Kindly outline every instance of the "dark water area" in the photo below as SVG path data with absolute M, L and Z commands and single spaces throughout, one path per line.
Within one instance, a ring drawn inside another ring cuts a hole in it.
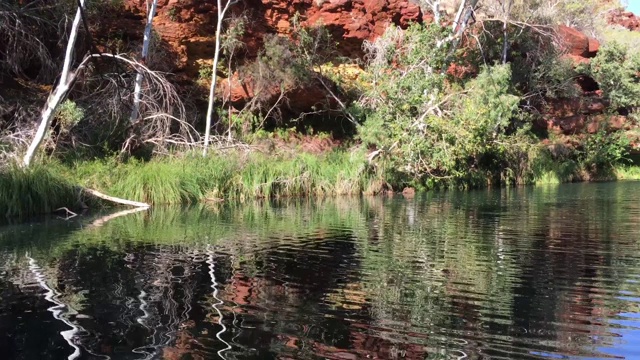
M 204 206 L 192 208 L 156 208 L 145 212 L 73 218 L 67 221 L 53 218 L 25 224 L 0 226 L 0 359 L 597 359 L 640 359 L 640 182 L 622 182 L 462 192 L 430 193 L 412 198 L 367 198 L 267 204 Z

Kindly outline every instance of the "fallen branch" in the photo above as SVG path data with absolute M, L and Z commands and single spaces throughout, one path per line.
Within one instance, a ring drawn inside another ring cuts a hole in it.
M 74 217 L 78 216 L 78 214 L 70 210 L 66 207 L 62 207 L 55 210 L 57 212 L 63 210 L 65 211 L 66 215 L 65 221 L 66 220 L 67 220 Z
M 143 208 L 147 208 L 150 207 L 150 204 L 123 199 L 106 195 L 95 190 L 86 188 L 83 188 L 82 191 L 101 199 L 119 204 L 126 205 Z

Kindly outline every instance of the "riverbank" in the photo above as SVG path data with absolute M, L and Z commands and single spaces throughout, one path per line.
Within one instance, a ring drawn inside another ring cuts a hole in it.
M 266 155 L 261 153 L 232 152 L 205 157 L 194 153 L 153 159 L 147 162 L 136 160 L 121 162 L 114 158 L 102 160 L 83 161 L 66 164 L 56 161 L 36 165 L 28 169 L 22 169 L 16 166 L 0 170 L 0 213 L 9 216 L 26 216 L 54 211 L 60 207 L 76 208 L 95 204 L 95 200 L 81 196 L 79 188 L 94 189 L 112 196 L 144 202 L 152 205 L 204 202 L 236 201 L 241 202 L 252 199 L 288 197 L 319 197 L 344 195 L 377 194 L 383 190 L 384 183 L 372 176 L 363 155 L 344 151 L 333 151 L 323 154 Z
M 0 214 L 10 217 L 23 217 L 52 212 L 62 208 L 75 209 L 103 207 L 108 204 L 83 193 L 82 189 L 93 189 L 112 196 L 156 205 L 165 204 L 185 204 L 201 202 L 241 202 L 257 199 L 274 199 L 288 197 L 322 197 L 374 195 L 390 191 L 401 191 L 407 186 L 423 190 L 450 188 L 481 188 L 477 175 L 471 184 L 460 180 L 448 182 L 442 181 L 434 186 L 394 179 L 389 173 L 368 163 L 366 155 L 361 151 L 335 149 L 324 153 L 293 152 L 274 154 L 238 151 L 220 153 L 203 158 L 198 152 L 153 158 L 149 161 L 134 160 L 120 161 L 115 158 L 65 163 L 53 160 L 24 169 L 16 166 L 0 169 Z M 584 171 L 572 170 L 565 164 L 550 163 L 532 175 L 526 184 L 554 184 L 583 181 L 640 180 L 640 166 L 620 165 L 603 172 L 598 176 L 586 176 Z M 491 180 L 495 175 L 488 174 L 483 186 L 496 185 Z

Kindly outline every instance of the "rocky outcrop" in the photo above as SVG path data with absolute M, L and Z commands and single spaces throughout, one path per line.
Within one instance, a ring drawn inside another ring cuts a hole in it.
M 265 34 L 288 34 L 292 31 L 295 14 L 299 14 L 299 23 L 304 26 L 323 25 L 329 29 L 338 43 L 338 50 L 342 55 L 353 57 L 360 56 L 363 41 L 372 39 L 382 34 L 390 23 L 405 27 L 412 22 L 422 22 L 422 14 L 420 8 L 408 0 L 295 0 L 291 1 L 269 0 L 245 0 L 234 6 L 229 17 L 246 17 L 245 31 L 242 40 L 244 44 L 241 56 L 250 58 L 256 55 L 263 45 L 262 40 Z M 202 63 L 208 61 L 213 57 L 214 48 L 216 15 L 215 0 L 159 0 L 157 15 L 154 21 L 154 29 L 167 44 L 178 54 L 175 71 L 185 73 L 191 76 L 196 76 Z M 124 0 L 125 12 L 138 19 L 140 27 L 126 27 L 127 36 L 134 38 L 140 37 L 146 9 L 146 0 Z
M 542 111 L 547 129 L 557 134 L 572 135 L 585 132 L 592 133 L 596 132 L 604 126 L 609 128 L 618 130 L 623 129 L 627 126 L 626 117 L 622 116 L 606 116 L 605 113 L 609 104 L 603 98 L 601 90 L 590 92 L 586 92 L 579 97 L 567 99 L 555 99 L 548 102 Z
M 631 125 L 626 116 L 619 115 L 611 116 L 606 114 L 609 109 L 609 103 L 604 99 L 603 94 L 595 80 L 584 74 L 575 79 L 579 94 L 575 98 L 548 99 L 546 105 L 541 110 L 543 122 L 539 125 L 556 134 L 571 135 L 583 133 L 594 133 L 605 127 L 612 130 L 628 130 Z M 566 57 L 571 59 L 576 65 L 589 62 L 591 58 L 596 57 L 599 47 L 599 42 L 576 29 L 565 26 L 559 26 L 557 30 L 558 37 L 566 53 Z
M 263 47 L 263 39 L 266 34 L 278 34 L 286 36 L 292 33 L 296 21 L 303 26 L 323 25 L 330 31 L 337 42 L 340 55 L 354 58 L 362 56 L 362 43 L 380 36 L 391 23 L 404 27 L 413 22 L 429 21 L 429 14 L 423 14 L 419 7 L 409 0 L 244 0 L 233 7 L 230 18 L 244 18 L 246 25 L 242 36 L 243 48 L 236 54 L 238 60 L 254 58 Z M 202 68 L 210 67 L 214 52 L 216 16 L 215 0 L 159 0 L 157 16 L 154 20 L 154 28 L 166 48 L 170 49 L 175 59 L 173 69 L 168 70 L 189 81 L 197 79 Z M 567 134 L 595 131 L 601 122 L 607 106 L 597 85 L 591 78 L 583 77 L 577 81 L 584 94 L 575 99 L 551 100 L 542 110 L 544 121 L 540 125 L 552 132 Z M 598 41 L 571 27 L 559 26 L 556 31 L 567 56 L 577 64 L 588 62 L 596 55 L 600 45 Z M 331 108 L 331 101 L 325 89 L 316 82 L 309 82 L 304 88 L 286 89 L 287 106 L 290 111 L 307 111 L 322 102 Z M 125 0 L 124 16 L 114 20 L 130 40 L 141 39 L 147 0 Z M 241 105 L 256 96 L 255 87 L 250 78 L 239 79 L 236 74 L 230 81 L 222 79 L 219 85 L 219 95 L 233 104 Z M 631 13 L 616 11 L 609 13 L 609 22 L 634 30 L 640 29 L 640 20 Z M 453 63 L 447 70 L 450 75 L 462 78 L 474 73 L 474 68 Z M 272 89 L 262 90 L 261 96 L 268 98 L 267 103 L 274 103 L 280 96 L 280 87 L 275 85 Z M 623 123 L 622 119 L 614 119 L 614 128 Z
M 581 63 L 588 62 L 588 59 L 595 57 L 600 45 L 598 40 L 590 37 L 578 30 L 574 28 L 562 25 L 557 28 L 557 33 L 563 47 L 566 52 L 566 56 L 572 59 L 576 63 Z
M 607 20 L 610 25 L 617 25 L 632 31 L 640 31 L 640 18 L 633 13 L 619 9 L 608 12 Z

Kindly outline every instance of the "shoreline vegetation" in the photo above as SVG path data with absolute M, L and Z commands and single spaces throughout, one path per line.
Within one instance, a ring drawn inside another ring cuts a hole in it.
M 489 0 L 463 0 L 457 9 L 441 10 L 439 0 L 425 0 L 414 21 L 387 23 L 385 33 L 353 40 L 347 50 L 333 27 L 309 22 L 308 10 L 293 8 L 286 33 L 266 29 L 264 34 L 246 30 L 260 13 L 244 13 L 241 0 L 219 1 L 214 17 L 217 37 L 195 54 L 164 40 L 162 31 L 183 27 L 154 26 L 154 21 L 179 22 L 183 14 L 200 15 L 189 2 L 178 14 L 155 0 L 146 11 L 131 1 L 62 1 L 53 6 L 44 0 L 0 2 L 0 38 L 10 39 L 0 49 L 0 217 L 26 217 L 37 214 L 100 207 L 115 202 L 143 205 L 232 202 L 290 197 L 366 196 L 396 192 L 489 187 L 640 178 L 640 168 L 632 164 L 630 152 L 640 149 L 640 35 L 627 29 L 611 28 L 605 17 L 594 19 L 590 14 L 623 10 L 618 1 L 560 0 L 555 4 Z M 252 52 L 246 48 L 256 37 L 260 40 Z M 120 24 L 124 18 L 141 20 Z
M 406 188 L 422 191 L 429 190 L 457 189 L 462 190 L 505 185 L 490 177 L 472 176 L 466 180 L 435 182 L 432 187 L 415 186 L 420 183 L 391 183 L 369 163 L 363 153 L 345 150 L 334 150 L 316 155 L 302 152 L 273 155 L 256 152 L 234 151 L 202 158 L 197 152 L 153 159 L 146 162 L 134 159 L 124 162 L 114 158 L 66 163 L 51 161 L 36 163 L 28 168 L 14 166 L 0 169 L 0 214 L 9 217 L 24 218 L 41 214 L 89 208 L 100 208 L 114 205 L 84 192 L 83 189 L 92 189 L 120 198 L 155 205 L 233 202 L 238 203 L 263 199 L 302 198 L 318 198 L 342 196 L 370 196 L 400 193 Z M 519 186 L 546 185 L 586 181 L 640 180 L 640 165 L 620 165 L 594 176 L 569 164 L 559 165 L 548 163 L 546 167 L 542 167 L 525 182 L 510 184 Z

